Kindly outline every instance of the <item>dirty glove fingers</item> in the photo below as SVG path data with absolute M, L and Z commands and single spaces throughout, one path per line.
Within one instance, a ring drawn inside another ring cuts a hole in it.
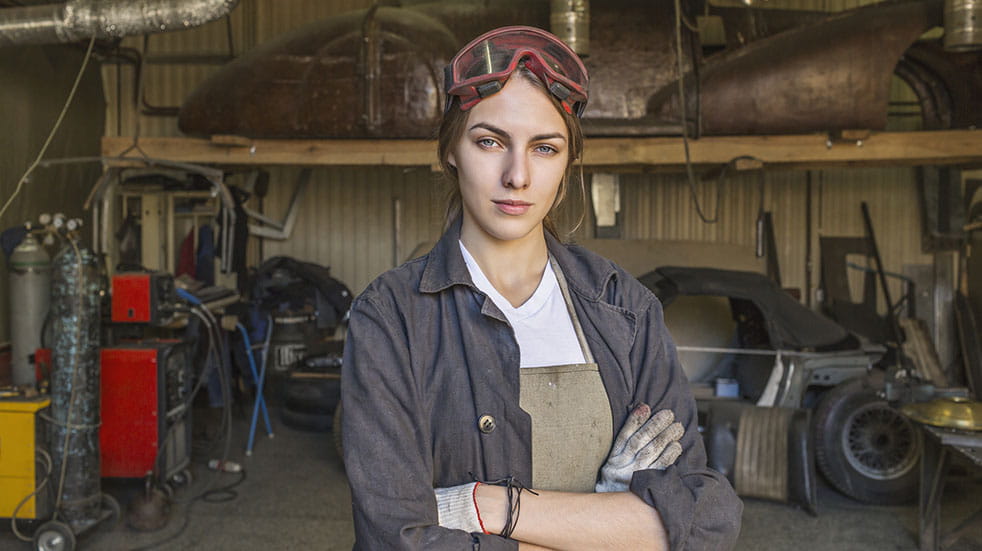
M 682 448 L 680 442 L 674 441 L 669 444 L 654 463 L 649 466 L 650 469 L 663 470 L 675 463 L 682 453 Z
M 601 479 L 596 485 L 595 492 L 599 493 L 608 492 L 622 492 L 628 490 L 630 481 L 633 474 L 632 469 L 623 467 L 618 468 L 613 466 L 609 462 L 601 469 Z
M 684 429 L 681 423 L 676 422 L 671 424 L 663 430 L 642 449 L 637 455 L 635 463 L 638 469 L 648 468 L 659 459 L 668 445 L 681 439 L 684 433 Z
M 644 425 L 639 429 L 628 440 L 625 447 L 624 453 L 632 458 L 636 457 L 638 453 L 652 442 L 670 426 L 674 420 L 674 415 L 672 411 L 667 409 L 663 409 L 652 415 Z
M 629 415 L 617 436 L 613 444 L 610 456 L 612 458 L 622 453 L 628 441 L 649 419 L 651 415 L 651 408 L 646 404 L 642 403 L 637 406 Z

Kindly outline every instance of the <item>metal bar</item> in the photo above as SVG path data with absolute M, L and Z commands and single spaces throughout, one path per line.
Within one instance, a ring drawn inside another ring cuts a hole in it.
M 807 358 L 823 358 L 834 357 L 835 353 L 824 353 L 802 352 L 791 350 L 774 350 L 752 349 L 727 348 L 711 347 L 689 346 L 677 346 L 676 350 L 680 352 L 701 352 L 712 353 L 735 354 L 765 356 L 789 356 Z M 854 351 L 841 352 L 842 355 L 853 355 Z
M 903 339 L 900 327 L 894 311 L 894 304 L 891 298 L 886 278 L 886 273 L 883 267 L 882 260 L 879 251 L 867 203 L 863 200 L 861 207 L 864 223 L 869 241 L 872 254 L 875 263 L 879 281 L 883 291 L 887 309 L 887 315 L 898 346 L 903 342 Z
M 937 439 L 925 431 L 924 438 L 924 447 L 921 465 L 919 500 L 919 551 L 938 551 L 940 542 L 940 502 L 943 489 L 943 481 L 947 457 L 944 447 Z

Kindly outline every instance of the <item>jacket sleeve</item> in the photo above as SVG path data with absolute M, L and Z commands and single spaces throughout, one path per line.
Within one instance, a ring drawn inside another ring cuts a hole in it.
M 726 478 L 708 467 L 703 441 L 698 429 L 697 409 L 676 352 L 675 346 L 665 326 L 660 302 L 649 292 L 647 309 L 638 319 L 637 333 L 632 353 L 632 363 L 635 367 L 635 404 L 642 402 L 649 404 L 653 411 L 669 408 L 686 429 L 681 442 L 683 452 L 675 464 L 664 470 L 643 470 L 635 472 L 630 487 L 633 492 L 658 511 L 668 534 L 671 549 L 677 551 L 733 549 L 739 534 L 743 504 Z
M 356 542 L 355 549 L 388 550 L 515 550 L 518 544 L 495 535 L 473 534 L 439 527 L 436 501 L 433 490 L 433 463 L 429 416 L 421 410 L 420 387 L 411 365 L 408 331 L 393 308 L 384 308 L 378 294 L 367 292 L 357 299 L 351 308 L 342 369 L 342 428 L 344 461 L 351 489 Z

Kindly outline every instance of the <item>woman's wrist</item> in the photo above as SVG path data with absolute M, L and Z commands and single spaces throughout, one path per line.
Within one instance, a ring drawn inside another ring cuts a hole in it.
M 480 518 L 486 531 L 492 534 L 499 534 L 503 531 L 509 505 L 507 501 L 507 493 L 506 488 L 489 484 L 479 484 L 475 490 L 474 496 Z

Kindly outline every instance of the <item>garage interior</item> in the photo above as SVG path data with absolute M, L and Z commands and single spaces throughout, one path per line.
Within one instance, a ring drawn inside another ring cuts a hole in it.
M 591 98 L 585 114 L 584 193 L 574 192 L 559 220 L 573 241 L 618 263 L 659 296 L 698 405 L 710 465 L 727 476 L 746 503 L 738 549 L 982 549 L 982 255 L 982 4 L 974 0 L 867 2 L 856 0 L 528 0 L 66 0 L 0 0 L 0 224 L 4 256 L 0 296 L 0 549 L 350 549 L 354 542 L 350 496 L 339 452 L 339 386 L 347 307 L 377 275 L 428 252 L 443 231 L 447 189 L 439 174 L 435 137 L 444 103 L 443 65 L 469 39 L 496 26 L 522 24 L 552 30 L 580 53 L 591 75 Z

